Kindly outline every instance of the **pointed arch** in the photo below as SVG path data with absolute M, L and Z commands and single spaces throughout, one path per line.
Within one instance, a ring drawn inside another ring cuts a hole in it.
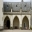
M 4 20 L 4 29 L 10 29 L 10 20 L 8 16 L 6 16 Z
M 17 16 L 16 15 L 13 21 L 13 28 L 15 29 L 19 29 L 19 20 Z
M 29 29 L 29 21 L 27 17 L 25 16 L 22 21 L 22 28 L 25 29 L 27 29 L 25 28 Z
M 17 17 L 19 16 L 15 16 L 13 20 L 16 18 L 20 19 Z
M 29 22 L 29 20 L 27 16 L 24 16 L 23 19 L 25 18 L 28 19 Z M 23 20 L 22 19 L 22 21 L 23 21 Z
M 10 20 L 8 16 L 6 16 L 4 20 L 8 18 Z

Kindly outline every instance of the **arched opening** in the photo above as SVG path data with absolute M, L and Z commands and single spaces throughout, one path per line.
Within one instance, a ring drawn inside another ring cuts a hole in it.
M 13 25 L 14 30 L 15 29 L 19 29 L 19 20 L 17 16 L 14 18 Z
M 6 16 L 6 18 L 4 20 L 4 29 L 10 29 L 10 20 L 8 16 Z
M 29 22 L 27 17 L 26 16 L 23 18 L 22 25 L 22 29 L 29 29 Z

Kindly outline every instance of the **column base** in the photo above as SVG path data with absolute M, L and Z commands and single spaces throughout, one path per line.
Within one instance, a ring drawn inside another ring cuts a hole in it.
M 0 26 L 0 31 L 4 29 L 3 26 Z
M 22 27 L 19 28 L 22 30 Z
M 13 30 L 13 27 L 11 27 L 9 28 Z

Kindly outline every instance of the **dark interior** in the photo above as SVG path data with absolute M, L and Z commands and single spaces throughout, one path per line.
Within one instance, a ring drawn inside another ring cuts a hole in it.
M 15 25 L 15 29 L 18 29 L 17 25 L 16 27 Z
M 24 24 L 24 29 L 25 27 L 25 22 Z
M 11 21 L 7 20 L 6 26 L 9 30 L 10 28 L 10 22 Z

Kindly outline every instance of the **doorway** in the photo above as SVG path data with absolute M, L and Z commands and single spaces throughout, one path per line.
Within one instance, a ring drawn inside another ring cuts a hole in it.
M 4 29 L 10 29 L 10 20 L 8 16 L 7 15 L 4 21 Z
M 22 25 L 22 29 L 29 29 L 29 22 L 27 17 L 26 16 L 23 18 Z
M 17 16 L 14 18 L 13 25 L 14 30 L 15 29 L 19 29 L 19 20 Z

